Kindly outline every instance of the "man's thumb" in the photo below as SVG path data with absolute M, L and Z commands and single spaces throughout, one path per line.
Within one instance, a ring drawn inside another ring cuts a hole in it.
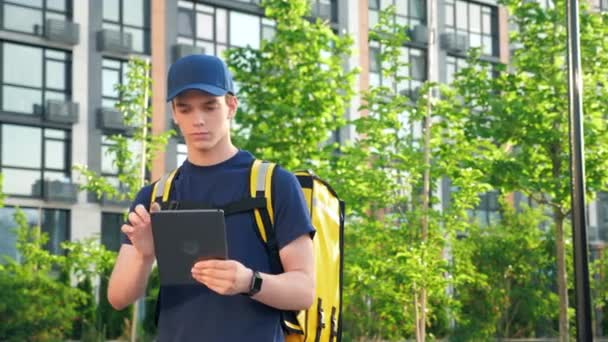
M 160 205 L 156 202 L 152 203 L 152 204 L 150 208 L 150 212 L 157 212 L 161 210 L 161 209 Z

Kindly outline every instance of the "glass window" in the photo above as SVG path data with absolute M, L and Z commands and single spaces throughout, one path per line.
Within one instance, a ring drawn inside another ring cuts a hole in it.
M 64 210 L 52 209 L 21 208 L 26 217 L 30 227 L 38 226 L 48 237 L 48 241 L 44 247 L 54 254 L 64 254 L 60 246 L 61 243 L 70 239 L 69 211 Z M 13 207 L 0 208 L 0 255 L 5 255 L 17 260 L 19 260 L 19 256 L 16 249 L 16 235 L 15 230 L 18 226 L 14 220 L 14 216 L 16 209 Z
M 254 48 L 259 48 L 262 39 L 273 39 L 275 31 L 275 24 L 271 21 L 260 16 L 241 12 L 230 9 L 205 5 L 192 1 L 180 0 L 178 4 L 178 32 L 177 43 L 191 45 L 204 48 L 205 53 L 219 55 L 228 47 L 239 47 L 250 46 Z M 322 4 L 333 6 L 333 1 L 319 0 Z
M 24 45 L 8 43 L 3 43 L 3 83 L 9 83 L 17 85 L 36 87 L 42 87 L 43 69 L 42 58 L 43 49 L 37 48 Z
M 249 45 L 254 48 L 258 48 L 260 41 L 260 17 L 252 15 L 236 12 L 230 12 L 230 45 L 233 46 L 244 47 Z
M 126 83 L 126 77 L 128 62 L 119 60 L 104 58 L 102 62 L 102 106 L 105 107 L 113 108 L 115 104 L 119 101 L 119 92 L 115 89 L 117 85 Z
M 103 28 L 117 30 L 117 31 L 130 33 L 133 37 L 133 51 L 141 53 L 149 53 L 150 47 L 150 18 L 150 0 L 104 0 L 103 5 Z
M 399 92 L 413 90 L 419 87 L 426 79 L 426 54 L 424 50 L 410 47 L 402 47 L 399 61 L 404 64 L 403 69 L 399 71 L 399 76 L 409 78 L 398 83 L 382 74 L 383 67 L 380 61 L 381 46 L 376 42 L 372 42 L 370 50 L 370 86 L 385 86 Z
M 41 164 L 42 148 L 41 139 L 41 129 L 32 127 L 4 124 L 1 131 L 2 141 L 2 165 L 5 166 L 19 167 L 40 168 Z
M 5 0 L 0 2 L 2 17 L 0 24 L 0 28 L 12 31 L 16 31 L 29 34 L 40 35 L 44 32 L 44 24 L 46 19 L 54 19 L 71 20 L 71 14 L 65 0 Z
M 483 54 L 489 56 L 498 56 L 498 11 L 496 6 L 484 5 L 474 3 L 461 0 L 446 0 L 445 7 L 445 12 L 446 32 L 455 32 L 467 36 L 471 47 L 480 48 Z
M 4 177 L 4 192 L 10 195 L 38 197 L 42 196 L 42 180 L 59 180 L 65 182 L 70 182 L 70 146 L 69 134 L 63 130 L 33 127 L 9 124 L 0 124 L 0 141 L 1 145 L 0 166 Z
M 41 108 L 47 99 L 60 99 L 68 102 L 71 97 L 71 82 L 70 77 L 71 55 L 63 51 L 6 42 L 0 42 L 2 53 L 2 69 L 0 73 L 2 77 L 2 110 L 10 112 L 32 115 L 41 115 Z
M 378 24 L 379 16 L 379 11 L 393 5 L 395 8 L 395 16 L 394 20 L 398 25 L 402 25 L 410 27 L 420 24 L 424 24 L 426 21 L 426 2 L 423 0 L 382 0 L 379 5 L 377 1 L 368 1 L 368 27 L 371 29 Z

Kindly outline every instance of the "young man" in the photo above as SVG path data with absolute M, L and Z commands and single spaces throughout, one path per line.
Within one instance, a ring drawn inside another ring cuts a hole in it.
M 312 236 L 314 232 L 300 187 L 295 176 L 278 166 L 273 175 L 274 221 L 284 273 L 275 275 L 270 273 L 270 259 L 263 243 L 257 235 L 253 213 L 243 213 L 227 216 L 226 223 L 229 259 L 198 262 L 192 268 L 192 276 L 198 285 L 161 288 L 160 309 L 158 328 L 159 341 L 283 341 L 283 335 L 280 322 L 280 310 L 301 310 L 310 307 L 313 301 L 315 288 Z M 173 119 L 180 128 L 187 146 L 188 157 L 173 181 L 170 199 L 181 201 L 209 203 L 220 207 L 243 198 L 248 194 L 249 168 L 254 159 L 250 153 L 237 149 L 231 142 L 230 123 L 237 111 L 238 104 L 230 74 L 224 62 L 214 56 L 202 55 L 191 55 L 176 61 L 169 70 L 167 100 L 172 102 Z M 122 225 L 123 240 L 108 287 L 108 299 L 114 308 L 121 309 L 131 304 L 144 293 L 155 256 L 149 213 L 152 185 L 141 189 L 132 205 L 127 224 Z M 251 288 L 254 281 L 258 284 L 261 277 L 261 287 Z M 150 210 L 160 210 L 155 202 Z

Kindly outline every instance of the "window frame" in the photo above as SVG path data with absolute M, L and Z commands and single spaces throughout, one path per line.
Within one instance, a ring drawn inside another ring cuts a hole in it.
M 143 32 L 143 50 L 137 50 L 134 46 L 130 47 L 133 52 L 146 55 L 151 55 L 151 0 L 143 0 L 143 26 L 138 26 L 126 23 L 125 24 L 124 11 L 124 2 L 129 0 L 115 0 L 118 4 L 118 22 L 111 19 L 106 19 L 103 14 L 103 6 L 109 4 L 105 0 L 102 5 L 102 28 L 106 28 L 109 26 L 117 26 L 121 33 L 127 32 L 125 28 L 129 29 L 140 30 Z
M 66 102 L 72 101 L 72 53 L 69 51 L 41 46 L 19 43 L 7 40 L 0 40 L 0 60 L 4 60 L 5 45 L 10 44 L 23 46 L 28 48 L 41 49 L 41 87 L 17 84 L 4 81 L 4 64 L 0 65 L 0 114 L 11 114 L 26 117 L 36 117 L 41 118 L 44 107 L 48 98 L 47 92 L 63 93 Z M 41 95 L 40 97 L 41 101 L 38 109 L 34 103 L 31 113 L 19 112 L 4 109 L 4 87 L 6 86 L 23 89 L 39 91 Z M 54 88 L 47 86 L 47 80 L 48 62 L 54 62 L 63 63 L 65 68 L 64 75 L 64 81 L 65 89 Z M 65 53 L 65 59 L 61 59 L 47 56 L 47 51 Z
M 472 35 L 479 35 L 481 40 L 481 52 L 483 57 L 490 58 L 498 58 L 500 55 L 500 39 L 498 11 L 498 6 L 474 1 L 460 0 L 445 0 L 444 7 L 444 12 L 445 32 L 448 33 L 452 32 L 456 33 L 465 34 L 470 44 Z M 471 6 L 479 6 L 480 13 L 479 20 L 480 32 L 476 32 L 471 29 Z M 462 3 L 466 5 L 467 16 L 462 16 L 466 21 L 466 30 L 458 27 L 458 20 L 459 18 L 457 9 L 458 3 Z M 488 9 L 490 13 L 490 34 L 485 34 L 484 19 L 484 10 Z M 484 37 L 490 37 L 492 44 L 492 54 L 486 54 L 483 49 L 483 43 Z M 452 24 L 448 24 L 448 7 L 452 7 Z M 466 56 L 466 54 L 460 54 L 448 52 L 449 55 L 458 56 Z
M 42 0 L 42 7 L 38 7 L 25 4 L 21 4 L 18 0 L 0 0 L 0 18 L 4 18 L 5 6 L 6 5 L 23 8 L 42 12 L 42 22 L 41 27 L 35 29 L 36 32 L 28 32 L 7 28 L 4 19 L 0 21 L 1 24 L 0 29 L 5 31 L 14 32 L 36 36 L 41 36 L 44 32 L 44 28 L 48 15 L 49 14 L 53 14 L 65 16 L 65 20 L 70 22 L 73 21 L 73 0 L 63 0 L 65 4 L 65 11 L 62 11 L 48 8 L 47 3 L 48 0 Z
M 4 158 L 1 148 L 0 151 L 0 172 L 9 169 L 9 170 L 22 171 L 39 172 L 40 177 L 38 179 L 41 183 L 40 192 L 36 194 L 30 191 L 29 195 L 8 193 L 5 194 L 15 198 L 42 198 L 44 191 L 44 183 L 47 179 L 44 174 L 51 173 L 64 173 L 64 178 L 71 182 L 71 153 L 72 141 L 70 131 L 65 129 L 46 127 L 40 127 L 20 124 L 16 124 L 4 122 L 0 122 L 0 142 L 2 142 L 5 132 L 4 130 L 6 125 L 25 127 L 39 130 L 41 140 L 40 153 L 40 168 L 33 167 L 8 165 L 4 163 Z M 64 161 L 64 169 L 59 169 L 46 166 L 46 161 L 47 149 L 46 142 L 48 141 L 59 141 L 64 143 L 64 152 L 65 156 Z M 48 129 L 63 131 L 65 135 L 65 139 L 63 139 L 52 137 L 47 137 L 45 133 Z

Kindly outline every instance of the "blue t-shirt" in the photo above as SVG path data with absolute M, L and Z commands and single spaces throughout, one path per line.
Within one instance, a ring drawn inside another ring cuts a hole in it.
M 284 341 L 280 320 L 280 311 L 242 295 L 227 296 L 217 294 L 201 284 L 182 286 L 162 286 L 160 293 L 160 313 L 158 325 L 158 341 Z M 229 159 L 213 166 L 197 166 L 185 160 L 173 183 L 170 199 L 174 200 L 209 204 L 219 207 L 242 199 L 249 194 L 249 179 L 250 167 L 254 158 L 249 152 L 240 151 Z M 276 167 L 274 173 L 272 188 L 275 228 L 279 249 L 305 234 L 315 234 L 299 183 L 294 175 L 282 168 Z M 240 262 L 245 266 L 264 273 L 272 273 L 268 254 L 263 243 L 257 235 L 253 211 L 226 216 L 227 239 L 229 258 Z M 131 210 L 139 203 L 149 208 L 152 186 L 150 185 L 141 189 L 132 205 Z M 123 243 L 130 243 L 127 237 L 123 233 Z

